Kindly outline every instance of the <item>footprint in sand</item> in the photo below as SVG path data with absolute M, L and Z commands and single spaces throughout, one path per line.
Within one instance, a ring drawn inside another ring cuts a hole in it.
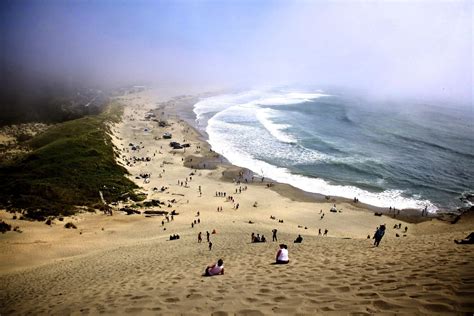
M 284 301 L 288 299 L 286 296 L 277 296 L 272 299 L 276 302 L 280 302 Z
M 346 293 L 351 291 L 350 287 L 346 286 L 341 286 L 343 287 L 337 287 L 334 289 L 338 292 Z
M 125 311 L 127 313 L 139 313 L 143 311 L 143 308 L 135 307 L 129 307 L 131 308 L 126 308 Z
M 241 309 L 243 310 L 239 310 L 234 314 L 237 316 L 262 316 L 264 315 L 261 311 L 249 309 Z
M 193 294 L 189 294 L 185 297 L 191 300 L 196 299 L 200 299 L 204 296 L 198 293 L 194 294 L 193 292 Z
M 214 312 L 210 315 L 213 316 L 228 316 L 229 314 L 227 312 L 223 311 L 218 311 Z

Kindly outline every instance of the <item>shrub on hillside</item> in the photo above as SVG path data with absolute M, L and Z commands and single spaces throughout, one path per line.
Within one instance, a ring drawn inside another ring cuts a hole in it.
M 71 222 L 69 222 L 65 224 L 64 227 L 68 229 L 73 228 L 73 229 L 77 229 L 77 226 Z
M 11 230 L 11 225 L 10 225 L 7 223 L 3 221 L 0 221 L 0 231 L 2 234 L 6 232 Z

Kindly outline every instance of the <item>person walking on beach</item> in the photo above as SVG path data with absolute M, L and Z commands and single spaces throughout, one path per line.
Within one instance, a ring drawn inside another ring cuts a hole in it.
M 276 264 L 285 264 L 289 263 L 289 259 L 287 246 L 284 244 L 280 244 L 279 247 L 279 249 L 276 255 Z
M 213 250 L 212 249 L 212 244 L 213 246 L 212 242 L 209 242 L 209 251 Z
M 201 243 L 202 241 L 202 236 L 201 232 L 199 232 L 198 237 L 198 243 Z
M 374 246 L 378 247 L 380 242 L 382 239 L 384 235 L 385 231 L 385 225 L 380 225 L 380 226 L 376 231 L 373 238 L 374 240 Z
M 277 229 L 273 229 L 272 232 L 272 241 L 277 241 Z
M 210 242 L 210 234 L 207 230 L 206 232 L 207 242 Z

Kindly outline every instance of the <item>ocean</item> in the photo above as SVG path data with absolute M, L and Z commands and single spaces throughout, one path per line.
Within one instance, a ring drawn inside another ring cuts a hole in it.
M 368 101 L 348 94 L 317 90 L 273 89 L 243 91 L 204 98 L 194 105 L 197 127 L 206 132 L 212 149 L 235 165 L 247 168 L 261 176 L 292 185 L 305 191 L 326 195 L 350 198 L 357 197 L 361 202 L 381 207 L 386 207 L 427 209 L 432 212 L 452 209 L 463 206 L 459 198 L 461 194 L 474 191 L 474 136 L 472 108 L 463 110 L 424 104 L 399 103 L 383 101 Z

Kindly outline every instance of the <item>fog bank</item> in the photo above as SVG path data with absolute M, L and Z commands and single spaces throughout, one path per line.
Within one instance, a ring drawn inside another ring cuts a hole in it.
M 323 2 L 309 1 L 231 1 L 6 1 L 1 4 L 2 46 L 1 82 L 3 88 L 16 89 L 27 82 L 30 87 L 48 82 L 60 85 L 98 85 L 104 87 L 141 83 L 157 86 L 161 85 L 229 87 L 253 87 L 262 85 L 300 84 L 349 89 L 378 98 L 408 98 L 472 106 L 473 57 L 472 53 L 473 7 L 471 1 L 366 2 L 346 1 Z

